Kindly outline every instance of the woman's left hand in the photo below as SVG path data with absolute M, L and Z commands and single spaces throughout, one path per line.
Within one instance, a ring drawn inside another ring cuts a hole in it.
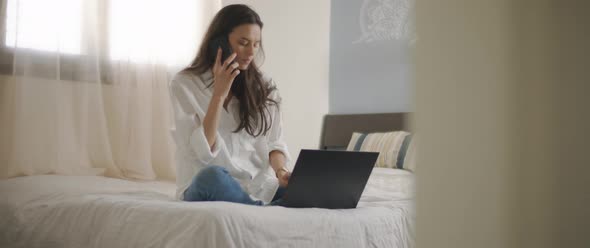
M 276 175 L 279 181 L 279 185 L 282 187 L 286 187 L 290 178 L 291 174 L 292 173 L 285 170 L 279 170 L 277 174 Z

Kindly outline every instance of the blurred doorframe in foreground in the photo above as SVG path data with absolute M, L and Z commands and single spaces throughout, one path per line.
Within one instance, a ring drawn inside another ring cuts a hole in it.
M 588 31 L 590 3 L 586 1 L 540 0 L 493 0 L 487 1 L 453 0 L 449 1 L 417 1 L 416 88 L 414 129 L 420 133 L 420 150 L 417 186 L 417 247 L 590 247 L 588 231 L 590 192 L 589 120 L 590 92 L 590 35 Z

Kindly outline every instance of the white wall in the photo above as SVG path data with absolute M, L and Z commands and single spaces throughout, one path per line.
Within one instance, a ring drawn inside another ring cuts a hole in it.
M 488 247 L 590 247 L 588 223 L 590 219 L 590 162 L 588 147 L 590 120 L 590 89 L 588 67 L 590 36 L 588 30 L 590 2 L 585 1 L 541 0 L 520 1 L 502 0 L 488 1 L 452 0 L 448 1 L 417 1 L 417 30 L 420 37 L 417 44 L 415 128 L 420 134 L 417 179 L 417 247 L 455 248 Z
M 329 46 L 330 24 L 330 1 L 305 0 L 293 1 L 258 0 L 237 1 L 222 1 L 223 5 L 242 3 L 249 5 L 260 15 L 264 25 L 262 36 L 266 57 L 262 70 L 270 75 L 276 80 L 283 99 L 284 127 L 285 138 L 294 161 L 302 148 L 318 149 L 319 145 L 320 135 L 323 116 L 328 113 L 329 103 Z

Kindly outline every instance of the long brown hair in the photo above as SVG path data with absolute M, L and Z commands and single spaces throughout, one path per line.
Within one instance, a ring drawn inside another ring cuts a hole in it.
M 278 109 L 279 105 L 278 100 L 271 99 L 270 94 L 277 88 L 269 83 L 264 81 L 262 75 L 254 59 L 250 64 L 247 70 L 241 72 L 235 79 L 231 88 L 232 95 L 239 100 L 239 111 L 240 123 L 234 132 L 238 132 L 245 128 L 247 133 L 255 137 L 266 134 L 272 126 L 272 119 L 270 119 L 270 106 L 275 105 Z M 256 12 L 246 5 L 240 4 L 226 6 L 219 11 L 212 21 L 204 37 L 197 54 L 192 63 L 183 70 L 199 75 L 205 73 L 214 66 L 216 55 L 216 51 L 209 49 L 212 39 L 222 36 L 228 36 L 233 30 L 236 27 L 243 24 L 257 24 L 262 30 L 263 24 L 259 16 Z M 261 40 L 260 45 L 260 49 L 257 55 L 264 59 L 264 53 Z M 212 87 L 213 82 L 206 87 Z

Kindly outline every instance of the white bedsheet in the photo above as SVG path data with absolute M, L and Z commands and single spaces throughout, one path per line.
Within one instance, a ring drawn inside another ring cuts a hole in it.
M 273 247 L 413 247 L 413 175 L 407 171 L 375 168 L 366 188 L 356 209 L 334 210 L 312 208 L 306 209 L 294 209 L 277 206 L 253 206 L 224 202 L 180 202 L 174 200 L 175 184 L 171 182 L 138 182 L 94 176 L 65 176 L 51 175 L 20 177 L 0 181 L 0 247 L 112 247 Z

